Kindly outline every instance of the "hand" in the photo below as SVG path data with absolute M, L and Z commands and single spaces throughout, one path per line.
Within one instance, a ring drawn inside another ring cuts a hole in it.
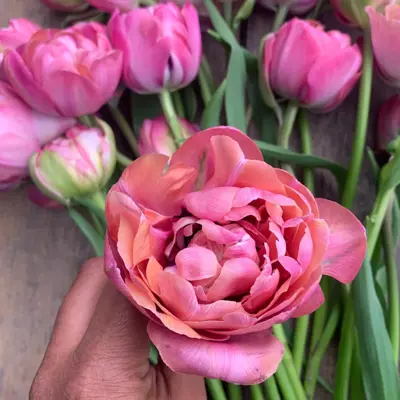
M 174 373 L 161 362 L 155 367 L 150 365 L 148 359 L 150 342 L 146 330 L 147 321 L 108 281 L 103 271 L 102 258 L 96 258 L 85 263 L 59 309 L 51 339 L 43 360 L 32 385 L 30 392 L 30 400 L 95 399 L 168 400 L 201 400 L 206 399 L 204 380 L 199 377 Z

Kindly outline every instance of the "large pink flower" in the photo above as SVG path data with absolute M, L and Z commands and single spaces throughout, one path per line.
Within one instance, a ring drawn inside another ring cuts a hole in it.
M 272 167 L 263 161 L 261 153 L 253 141 L 235 128 L 217 127 L 193 135 L 171 158 L 158 154 L 142 156 L 130 165 L 108 195 L 106 209 L 108 228 L 105 257 L 107 274 L 115 284 L 150 320 L 148 327 L 150 338 L 158 349 L 164 362 L 174 371 L 196 374 L 243 384 L 253 384 L 264 380 L 275 372 L 283 354 L 283 345 L 269 333 L 271 326 L 315 311 L 325 300 L 319 285 L 322 275 L 329 275 L 345 283 L 352 281 L 359 270 L 366 248 L 365 230 L 350 211 L 331 201 L 315 198 L 303 185 L 287 172 Z
M 9 51 L 5 55 L 3 63 L 4 71 L 8 80 L 16 91 L 30 106 L 38 111 L 49 115 L 74 117 L 94 113 L 113 96 L 120 80 L 122 67 L 122 55 L 120 51 L 113 49 L 107 35 L 105 26 L 94 22 L 78 24 L 66 30 L 41 30 L 34 34 L 29 42 L 15 50 Z

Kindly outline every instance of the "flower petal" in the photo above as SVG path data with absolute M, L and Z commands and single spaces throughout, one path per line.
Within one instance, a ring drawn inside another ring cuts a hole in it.
M 320 286 L 318 285 L 307 300 L 302 304 L 293 312 L 292 317 L 297 318 L 301 317 L 302 316 L 308 315 L 312 313 L 316 310 L 324 303 L 325 299 L 324 294 Z
M 211 278 L 215 276 L 218 270 L 218 262 L 214 253 L 206 248 L 197 246 L 195 247 L 186 248 L 177 253 L 175 258 L 175 262 L 177 266 L 177 271 L 180 276 L 189 281 L 193 281 Z
M 174 333 L 150 321 L 148 328 L 148 332 L 151 340 L 158 349 L 163 360 L 168 367 L 176 372 L 194 374 L 210 378 L 214 378 L 245 385 L 260 383 L 275 373 L 282 359 L 284 351 L 283 345 L 267 331 L 246 335 L 234 337 L 222 342 L 191 339 Z
M 323 218 L 329 226 L 330 234 L 329 246 L 322 262 L 323 268 L 323 274 L 331 276 L 342 283 L 349 283 L 355 278 L 362 264 L 366 251 L 366 235 L 364 226 L 361 223 L 349 210 L 334 202 L 323 199 L 317 199 L 317 203 L 320 211 L 321 218 Z

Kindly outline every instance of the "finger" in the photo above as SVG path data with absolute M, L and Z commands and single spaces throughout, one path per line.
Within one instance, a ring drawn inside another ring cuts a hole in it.
M 59 362 L 63 360 L 76 349 L 85 334 L 91 320 L 104 287 L 107 281 L 104 271 L 102 258 L 94 258 L 89 260 L 83 265 L 69 291 L 65 297 L 57 315 L 53 331 L 48 348 L 46 352 L 45 359 L 51 359 L 52 364 Z
M 146 329 L 148 320 L 121 294 L 117 291 L 111 283 L 107 283 L 97 305 L 96 310 L 90 323 L 87 331 L 80 345 L 75 352 L 80 362 L 89 361 L 95 359 L 98 364 L 107 367 L 111 361 L 116 361 L 124 372 L 128 375 L 145 376 L 149 370 L 149 363 L 148 359 L 149 355 L 150 343 Z

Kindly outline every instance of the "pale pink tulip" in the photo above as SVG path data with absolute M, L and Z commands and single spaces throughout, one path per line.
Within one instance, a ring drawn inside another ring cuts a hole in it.
M 139 150 L 141 155 L 153 153 L 157 153 L 171 156 L 177 149 L 176 143 L 171 135 L 169 126 L 164 116 L 153 119 L 146 119 L 141 126 L 139 138 Z M 182 137 L 186 139 L 198 132 L 198 127 L 183 119 L 179 119 L 180 123 L 181 123 Z
M 58 138 L 49 143 L 32 157 L 29 164 L 31 177 L 38 188 L 47 196 L 62 204 L 68 205 L 72 199 L 89 196 L 104 188 L 114 171 L 116 162 L 116 152 L 114 135 L 110 127 L 103 121 L 96 119 L 98 127 L 94 128 L 78 125 L 67 131 L 65 137 Z
M 29 42 L 16 50 L 8 51 L 5 56 L 3 63 L 3 69 L 8 80 L 21 97 L 36 110 L 49 115 L 75 117 L 94 113 L 113 96 L 121 77 L 122 61 L 121 51 L 113 49 L 108 39 L 105 26 L 94 22 L 78 24 L 66 30 L 42 30 L 34 34 Z
M 400 95 L 394 95 L 381 106 L 378 117 L 378 122 L 376 139 L 377 143 L 377 150 L 385 150 L 387 146 L 390 142 L 398 137 L 400 133 Z
M 400 50 L 400 6 L 394 5 L 390 5 L 385 8 L 385 15 L 381 14 L 371 7 L 366 8 L 370 21 L 371 28 L 372 44 L 376 63 L 383 78 L 389 85 L 399 88 L 400 86 L 400 62 L 397 55 Z
M 126 14 L 115 13 L 109 23 L 109 33 L 114 47 L 123 51 L 124 55 L 123 78 L 126 85 L 136 92 L 141 93 L 158 93 L 164 90 L 174 90 L 188 85 L 196 77 L 200 64 L 202 51 L 200 30 L 198 13 L 193 5 L 187 3 L 181 9 L 173 3 L 167 3 L 145 8 L 137 8 Z
M 41 0 L 44 4 L 53 9 L 65 12 L 79 12 L 85 10 L 88 6 L 88 2 L 85 0 Z
M 87 0 L 89 4 L 93 5 L 92 6 L 104 11 L 112 13 L 115 9 L 118 9 L 123 12 L 126 12 L 131 10 L 137 7 L 138 5 L 138 1 L 136 0 Z
M 9 49 L 15 49 L 21 45 L 29 41 L 32 35 L 42 28 L 38 25 L 26 19 L 21 18 L 19 19 L 14 19 L 10 20 L 10 25 L 6 28 L 0 28 L 0 65 L 2 61 L 4 56 L 4 52 Z
M 264 6 L 275 11 L 281 6 L 287 6 L 289 11 L 293 14 L 303 14 L 309 11 L 316 6 L 318 0 L 259 0 L 259 3 Z
M 106 273 L 120 291 L 149 318 L 148 332 L 166 365 L 176 372 L 190 373 L 242 384 L 253 384 L 263 381 L 276 371 L 284 351 L 283 345 L 270 334 L 271 327 L 292 318 L 313 313 L 325 300 L 319 283 L 324 274 L 346 283 L 351 282 L 359 271 L 366 249 L 365 228 L 350 211 L 331 201 L 314 198 L 310 191 L 286 171 L 274 168 L 265 162 L 257 146 L 249 137 L 232 127 L 217 127 L 200 132 L 188 139 L 172 157 L 156 154 L 142 156 L 130 165 L 108 195 L 106 206 L 107 232 L 105 258 Z
M 39 151 L 41 146 L 58 136 L 75 123 L 75 119 L 67 118 L 51 117 L 37 113 L 27 106 L 15 93 L 7 83 L 0 82 L 0 190 L 11 188 L 29 176 L 28 165 L 29 159 L 35 152 Z
M 276 33 L 268 36 L 265 42 L 263 53 L 263 69 L 265 89 L 271 91 L 284 98 L 298 101 L 301 107 L 305 107 L 317 112 L 326 112 L 335 108 L 344 100 L 359 78 L 362 59 L 361 53 L 357 45 L 351 45 L 351 40 L 348 35 L 337 31 L 324 32 L 323 27 L 314 21 L 308 21 L 295 18 L 284 24 Z

